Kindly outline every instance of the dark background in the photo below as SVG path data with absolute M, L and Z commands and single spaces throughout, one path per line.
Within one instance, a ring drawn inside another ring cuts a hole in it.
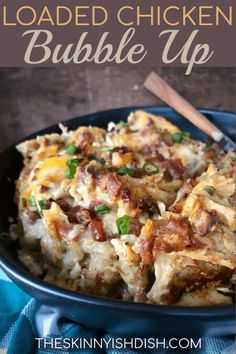
M 136 105 L 147 105 L 162 104 L 158 100 L 143 88 L 143 82 L 151 69 L 134 67 L 130 68 L 111 67 L 91 69 L 79 69 L 75 67 L 67 68 L 12 68 L 0 69 L 0 145 L 5 146 L 9 145 L 37 130 L 70 118 L 105 109 Z M 155 70 L 185 97 L 196 106 L 206 108 L 214 108 L 235 111 L 235 97 L 236 69 L 226 68 L 201 68 L 195 69 L 190 76 L 184 76 L 184 68 L 164 68 Z

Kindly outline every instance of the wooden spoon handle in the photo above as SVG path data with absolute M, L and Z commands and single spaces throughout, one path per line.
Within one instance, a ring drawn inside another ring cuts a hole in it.
M 224 134 L 191 104 L 178 94 L 176 91 L 154 72 L 151 72 L 145 81 L 144 86 L 156 96 L 160 98 L 164 102 L 174 109 L 188 120 L 197 127 L 211 137 L 214 141 L 219 142 L 224 136 Z

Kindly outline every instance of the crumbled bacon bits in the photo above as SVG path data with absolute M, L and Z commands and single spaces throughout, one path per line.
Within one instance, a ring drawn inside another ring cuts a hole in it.
M 163 162 L 163 166 L 170 175 L 171 177 L 175 179 L 183 177 L 185 170 L 185 168 L 181 160 L 179 159 L 169 159 Z
M 90 144 L 94 141 L 93 134 L 92 136 L 91 132 L 87 131 L 85 131 L 80 134 L 78 143 L 86 142 Z
M 59 238 L 67 238 L 69 234 L 73 229 L 73 226 L 68 223 L 69 222 L 55 221 L 55 226 L 57 234 Z
M 107 183 L 106 188 L 108 192 L 108 194 L 116 196 L 118 195 L 121 189 L 122 185 L 121 181 L 119 179 L 115 173 L 111 173 L 108 178 L 108 179 Z
M 125 203 L 129 205 L 130 209 L 136 209 L 138 205 L 137 201 L 133 198 L 132 199 L 131 193 L 129 189 L 130 188 L 124 187 L 126 188 L 122 189 L 121 193 L 121 197 L 124 202 Z
M 66 213 L 67 216 L 70 223 L 79 224 L 81 224 L 85 226 L 89 224 L 91 220 L 90 214 L 88 210 L 79 206 L 75 206 L 77 207 L 70 208 Z
M 91 219 L 89 226 L 93 234 L 95 240 L 101 242 L 106 241 L 106 234 L 101 221 L 97 219 Z
M 171 217 L 167 220 L 149 221 L 147 225 L 142 229 L 140 239 L 140 255 L 142 260 L 141 263 L 144 266 L 150 266 L 153 264 L 154 254 L 156 252 L 163 252 L 167 253 L 181 251 L 186 247 L 190 247 L 191 243 L 192 231 L 191 226 L 187 218 L 174 219 L 176 218 Z
M 176 219 L 172 217 L 168 220 L 161 220 L 155 222 L 155 233 L 156 237 L 154 247 L 155 250 L 162 251 L 167 253 L 175 251 L 175 252 L 183 250 L 186 247 L 190 245 L 191 226 L 187 218 Z
M 40 189 L 40 193 L 44 193 L 48 191 L 49 189 L 50 188 L 44 185 L 42 185 Z
M 147 238 L 140 238 L 140 250 L 141 262 L 142 266 L 151 266 L 153 263 L 153 250 L 155 241 L 155 237 L 156 236 L 152 235 Z
M 219 221 L 218 219 L 217 212 L 214 210 L 208 211 L 204 209 L 199 209 L 194 219 L 194 227 L 197 234 L 201 236 L 204 236 L 208 234 L 218 222 Z
M 56 202 L 64 212 L 67 212 L 70 208 L 70 206 L 68 202 L 62 199 L 57 199 Z
M 100 202 L 96 202 L 95 206 L 95 202 L 90 205 L 90 209 L 86 209 L 79 206 L 74 207 L 69 209 L 66 213 L 67 216 L 70 223 L 75 224 L 81 224 L 85 226 L 87 226 L 91 229 L 93 236 L 96 241 L 102 242 L 106 240 L 106 234 L 101 220 L 94 218 L 94 209 L 96 206 L 101 204 Z
M 29 222 L 31 225 L 35 224 L 38 219 L 40 219 L 40 215 L 39 212 L 35 211 L 31 211 L 29 210 L 27 211 Z

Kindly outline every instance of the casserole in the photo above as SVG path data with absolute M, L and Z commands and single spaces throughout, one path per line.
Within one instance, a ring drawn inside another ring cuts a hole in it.
M 38 299 L 43 303 L 52 304 L 60 309 L 62 315 L 71 319 L 87 325 L 108 330 L 115 333 L 147 335 L 159 333 L 186 333 L 186 327 L 189 333 L 207 333 L 208 335 L 227 334 L 233 330 L 233 305 L 220 306 L 216 308 L 192 308 L 169 306 L 124 303 L 114 300 L 109 300 L 86 295 L 72 293 L 47 284 L 33 278 L 23 269 L 16 257 L 16 249 L 4 235 L 9 226 L 8 218 L 16 215 L 16 209 L 13 204 L 14 182 L 18 176 L 22 163 L 19 155 L 13 147 L 2 154 L 1 189 L 1 195 L 6 203 L 5 208 L 2 204 L 1 226 L 3 232 L 1 252 L 1 265 L 8 275 L 25 290 Z M 129 113 L 137 109 L 135 107 L 98 113 L 70 121 L 66 123 L 69 129 L 73 129 L 80 125 L 105 126 L 111 121 L 116 121 L 126 119 Z M 163 116 L 184 130 L 189 131 L 199 139 L 205 136 L 189 123 L 184 121 L 174 112 L 170 109 L 165 107 L 141 107 L 146 111 Z M 203 113 L 208 114 L 219 127 L 221 118 L 227 119 L 228 124 L 220 128 L 231 137 L 233 133 L 234 114 L 211 111 L 203 111 Z M 33 136 L 59 131 L 59 128 L 54 126 Z M 184 316 L 183 327 L 179 324 L 179 319 Z M 222 128 L 226 127 L 227 131 Z

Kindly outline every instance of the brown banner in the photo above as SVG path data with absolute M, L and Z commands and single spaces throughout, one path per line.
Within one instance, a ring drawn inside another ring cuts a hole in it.
M 235 17 L 236 5 L 234 0 L 146 0 L 117 0 L 113 1 L 103 0 L 92 1 L 88 0 L 70 1 L 7 0 L 1 1 L 0 10 L 0 66 L 18 66 L 107 65 L 174 66 L 185 65 L 187 74 L 191 73 L 193 66 L 236 66 L 236 51 L 235 40 L 236 36 Z

